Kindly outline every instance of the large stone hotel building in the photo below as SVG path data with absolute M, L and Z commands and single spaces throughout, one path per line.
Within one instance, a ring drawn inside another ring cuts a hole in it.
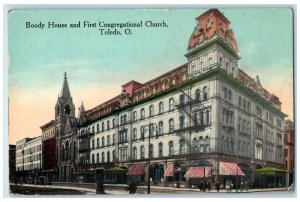
M 286 116 L 281 110 L 281 103 L 277 96 L 267 91 L 261 84 L 258 75 L 254 79 L 237 66 L 240 59 L 238 45 L 230 26 L 230 22 L 218 9 L 211 9 L 196 18 L 197 24 L 188 42 L 188 49 L 186 55 L 187 63 L 173 69 L 147 82 L 130 81 L 122 86 L 121 94 L 89 110 L 85 110 L 82 103 L 77 117 L 75 117 L 75 110 L 65 74 L 62 90 L 55 108 L 56 143 L 55 150 L 57 181 L 69 181 L 73 180 L 86 181 L 93 180 L 96 171 L 104 172 L 104 182 L 109 183 L 124 183 L 130 179 L 144 185 L 149 179 L 153 184 L 167 186 L 179 181 L 182 186 L 188 186 L 199 183 L 199 179 L 223 182 L 228 179 L 235 183 L 235 179 L 256 183 L 260 180 L 255 174 L 254 170 L 267 167 L 283 169 L 284 163 L 284 156 L 283 123 Z M 276 179 L 273 183 L 287 183 L 282 179 Z

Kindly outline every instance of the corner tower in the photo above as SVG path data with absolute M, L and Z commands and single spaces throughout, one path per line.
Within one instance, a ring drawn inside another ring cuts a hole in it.
M 200 75 L 218 67 L 224 69 L 228 73 L 235 77 L 239 76 L 238 75 L 238 61 L 240 58 L 238 54 L 239 51 L 237 43 L 235 38 L 233 32 L 230 27 L 230 21 L 217 9 L 211 9 L 196 18 L 197 24 L 189 40 L 188 49 L 186 56 L 188 60 L 188 74 L 190 78 Z

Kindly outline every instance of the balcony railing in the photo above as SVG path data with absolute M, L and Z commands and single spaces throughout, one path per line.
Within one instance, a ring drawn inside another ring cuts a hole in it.
M 190 126 L 190 124 L 185 122 L 181 124 L 180 124 L 174 128 L 174 131 L 175 133 L 187 131 L 189 130 L 194 131 L 200 131 L 205 129 L 205 127 L 207 127 L 211 125 L 210 123 L 208 124 L 199 124 Z

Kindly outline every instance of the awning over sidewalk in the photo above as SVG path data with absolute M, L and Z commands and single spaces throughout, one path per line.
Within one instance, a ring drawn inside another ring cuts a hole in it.
M 204 178 L 204 167 L 192 167 L 186 172 L 185 177 L 186 178 Z M 205 177 L 211 177 L 211 167 L 205 167 Z
M 165 172 L 164 176 L 165 176 L 169 177 L 174 176 L 174 163 L 169 163 Z
M 219 174 L 222 175 L 238 175 L 242 176 L 246 175 L 244 173 L 236 163 L 224 162 L 220 162 Z
M 113 168 L 104 169 L 104 173 L 112 173 L 119 174 L 123 174 L 127 173 L 127 169 L 118 167 L 111 167 Z
M 274 168 L 267 167 L 265 168 L 257 169 L 254 171 L 256 175 L 261 175 L 270 176 L 281 175 L 289 172 L 286 170 L 282 170 Z
M 128 175 L 135 176 L 145 175 L 146 172 L 145 171 L 146 164 L 135 164 L 137 165 L 132 165 L 129 169 L 128 171 Z

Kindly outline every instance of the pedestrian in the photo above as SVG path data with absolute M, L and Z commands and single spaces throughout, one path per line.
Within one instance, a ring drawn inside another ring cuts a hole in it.
M 208 179 L 207 186 L 208 191 L 212 190 L 211 189 L 211 181 L 209 180 Z
M 220 189 L 220 182 L 218 180 L 216 183 L 216 189 L 218 193 Z
M 243 181 L 241 181 L 240 187 L 241 193 L 243 191 L 244 185 Z
M 229 192 L 231 192 L 233 185 L 232 181 L 229 181 Z
M 247 192 L 248 190 L 248 183 L 246 179 L 245 184 L 246 185 L 244 185 Z
M 201 192 L 204 187 L 203 182 L 203 181 L 200 181 L 199 188 Z
M 225 186 L 227 193 L 230 192 L 231 192 L 231 181 L 227 180 L 225 184 Z
M 205 192 L 207 187 L 207 183 L 208 182 L 204 181 L 203 186 L 203 192 Z

